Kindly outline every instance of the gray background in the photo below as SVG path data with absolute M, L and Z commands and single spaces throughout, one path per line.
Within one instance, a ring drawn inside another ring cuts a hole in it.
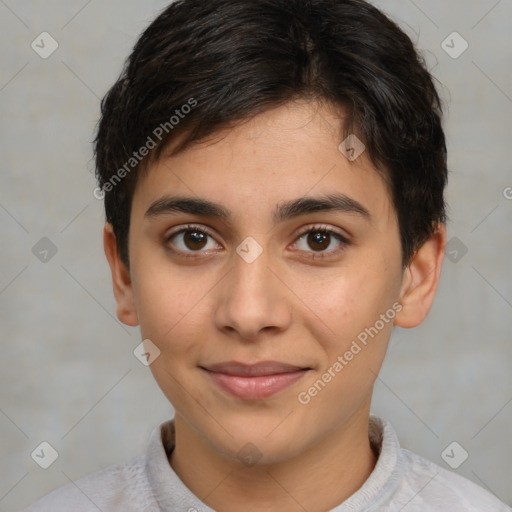
M 131 353 L 140 342 L 138 331 L 117 322 L 109 272 L 102 248 L 103 205 L 91 195 L 95 187 L 91 146 L 101 98 L 118 75 L 137 35 L 167 2 L 162 1 L 0 0 L 0 138 L 1 142 L 0 215 L 2 258 L 0 269 L 0 324 L 2 343 L 0 405 L 0 511 L 17 510 L 59 486 L 142 452 L 152 428 L 172 415 L 172 409 L 149 372 Z M 388 355 L 375 388 L 373 411 L 391 420 L 404 446 L 448 468 L 440 453 L 455 440 L 470 454 L 456 471 L 487 488 L 508 504 L 512 504 L 512 346 L 511 342 L 512 282 L 510 271 L 512 199 L 511 146 L 512 86 L 512 1 L 416 0 L 374 2 L 391 14 L 425 52 L 425 58 L 439 82 L 447 107 L 446 128 L 449 146 L 451 176 L 447 196 L 450 206 L 449 238 L 457 237 L 461 242 L 451 242 L 451 259 L 446 259 L 437 299 L 428 320 L 416 330 L 395 330 Z M 30 456 L 41 441 L 47 441 L 60 453 L 55 463 L 43 471 Z M 47 59 L 40 58 L 30 44 L 44 30 L 58 40 L 59 48 Z M 440 45 L 455 30 L 470 44 L 468 50 L 454 60 Z M 31 249 L 45 236 L 58 248 L 41 262 Z

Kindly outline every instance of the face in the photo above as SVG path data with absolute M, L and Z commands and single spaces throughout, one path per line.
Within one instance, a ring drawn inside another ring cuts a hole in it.
M 173 157 L 163 155 L 139 181 L 133 198 L 129 243 L 130 273 L 123 292 L 118 292 L 118 316 L 127 323 L 140 324 L 142 336 L 158 348 L 159 355 L 150 366 L 156 381 L 176 410 L 176 417 L 216 452 L 236 459 L 238 451 L 249 442 L 256 446 L 263 462 L 276 463 L 303 452 L 368 410 L 374 381 L 382 363 L 393 325 L 401 313 L 401 301 L 411 280 L 403 269 L 397 218 L 385 182 L 363 154 L 352 162 L 339 150 L 341 125 L 335 111 L 302 101 L 271 110 Z

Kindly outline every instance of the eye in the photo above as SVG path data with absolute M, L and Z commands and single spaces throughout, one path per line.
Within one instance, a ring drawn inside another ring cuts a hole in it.
M 324 226 L 313 226 L 299 234 L 298 241 L 294 244 L 299 250 L 309 252 L 308 248 L 312 249 L 313 253 L 310 257 L 317 258 L 323 258 L 325 253 L 329 255 L 337 254 L 345 249 L 345 248 L 349 243 L 348 239 L 340 233 L 337 232 Z
M 294 245 L 301 251 L 311 253 L 310 257 L 315 258 L 322 258 L 335 255 L 344 250 L 349 243 L 348 239 L 343 235 L 325 226 L 314 226 L 306 229 L 299 233 L 298 238 Z M 195 253 L 200 254 L 210 250 L 221 248 L 213 239 L 213 236 L 206 228 L 193 225 L 188 225 L 168 235 L 164 242 L 169 245 L 170 250 L 185 257 L 195 257 Z
M 213 238 L 209 231 L 204 228 L 201 228 L 197 226 L 189 225 L 167 236 L 165 242 L 177 248 L 177 250 L 171 249 L 174 252 L 189 253 L 193 253 L 206 252 L 202 250 L 204 249 L 208 250 L 217 248 L 219 244 L 213 243 L 208 248 L 209 238 L 213 239 Z

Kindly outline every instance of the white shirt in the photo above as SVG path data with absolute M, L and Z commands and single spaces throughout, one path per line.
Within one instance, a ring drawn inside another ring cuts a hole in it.
M 509 508 L 490 493 L 472 482 L 429 461 L 401 447 L 390 423 L 376 416 L 370 416 L 369 435 L 373 447 L 379 455 L 375 468 L 361 488 L 330 512 L 511 512 Z M 168 457 L 174 448 L 174 424 L 172 419 L 156 427 L 151 434 L 145 456 L 138 455 L 124 463 L 109 467 L 53 491 L 22 512 L 184 512 L 214 512 L 185 486 L 168 462 Z

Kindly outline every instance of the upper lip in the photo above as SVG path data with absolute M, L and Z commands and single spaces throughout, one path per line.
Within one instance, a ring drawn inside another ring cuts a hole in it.
M 310 368 L 297 366 L 275 361 L 261 361 L 253 364 L 249 364 L 233 361 L 229 361 L 208 366 L 203 368 L 209 371 L 214 372 L 221 373 L 229 375 L 245 377 L 271 375 L 296 372 L 297 371 L 307 370 Z

